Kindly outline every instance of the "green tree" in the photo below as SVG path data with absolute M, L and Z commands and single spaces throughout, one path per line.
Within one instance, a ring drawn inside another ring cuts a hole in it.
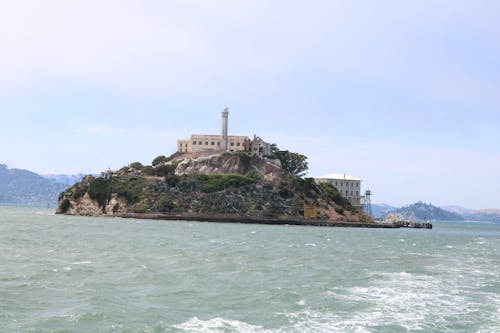
M 280 160 L 283 169 L 287 171 L 292 175 L 298 177 L 303 177 L 307 173 L 308 167 L 307 156 L 297 153 L 291 152 L 287 150 L 282 151 L 277 148 L 274 144 L 271 149 L 275 157 Z
M 142 170 L 143 166 L 142 163 L 138 162 L 134 162 L 130 164 L 130 167 L 138 170 Z
M 160 155 L 156 157 L 152 162 L 152 166 L 156 166 L 163 163 L 167 161 L 167 157 L 163 155 Z

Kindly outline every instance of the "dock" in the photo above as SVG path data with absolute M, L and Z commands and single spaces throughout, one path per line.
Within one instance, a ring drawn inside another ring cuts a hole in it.
M 401 222 L 396 222 L 397 225 L 402 228 L 408 228 L 427 229 L 431 229 L 433 228 L 432 223 L 428 222 L 421 222 L 423 223 L 418 222 L 404 221 L 399 221 Z

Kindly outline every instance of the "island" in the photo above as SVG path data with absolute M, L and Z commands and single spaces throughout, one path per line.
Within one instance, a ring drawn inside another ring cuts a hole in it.
M 379 225 L 361 211 L 350 204 L 348 200 L 342 197 L 335 187 L 327 183 L 317 183 L 311 178 L 301 177 L 307 168 L 306 157 L 300 154 L 279 150 L 274 144 L 270 155 L 262 157 L 243 151 L 217 153 L 204 151 L 196 152 L 177 152 L 169 157 L 159 156 L 153 160 L 151 165 L 143 165 L 137 162 L 131 164 L 116 171 L 103 172 L 100 177 L 86 176 L 82 180 L 61 193 L 56 213 L 60 214 L 90 216 L 105 216 L 178 220 L 225 222 L 330 226 L 378 227 L 392 227 L 388 225 Z

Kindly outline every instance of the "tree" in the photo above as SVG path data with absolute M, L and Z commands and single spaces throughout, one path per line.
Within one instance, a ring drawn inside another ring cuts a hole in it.
M 167 161 L 167 157 L 163 155 L 160 155 L 156 157 L 152 162 L 152 166 L 156 166 L 163 163 Z
M 283 169 L 287 171 L 292 175 L 298 177 L 302 177 L 307 173 L 308 167 L 307 157 L 304 155 L 286 150 L 285 151 L 279 150 L 275 144 L 271 145 L 271 150 L 276 158 L 280 160 Z
M 140 162 L 134 162 L 130 164 L 130 167 L 138 170 L 142 170 L 143 166 Z

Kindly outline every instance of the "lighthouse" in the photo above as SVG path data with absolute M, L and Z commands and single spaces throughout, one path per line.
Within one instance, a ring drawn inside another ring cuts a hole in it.
M 228 119 L 229 109 L 226 105 L 222 113 L 222 124 L 221 135 L 220 148 L 222 152 L 226 152 L 228 148 Z

